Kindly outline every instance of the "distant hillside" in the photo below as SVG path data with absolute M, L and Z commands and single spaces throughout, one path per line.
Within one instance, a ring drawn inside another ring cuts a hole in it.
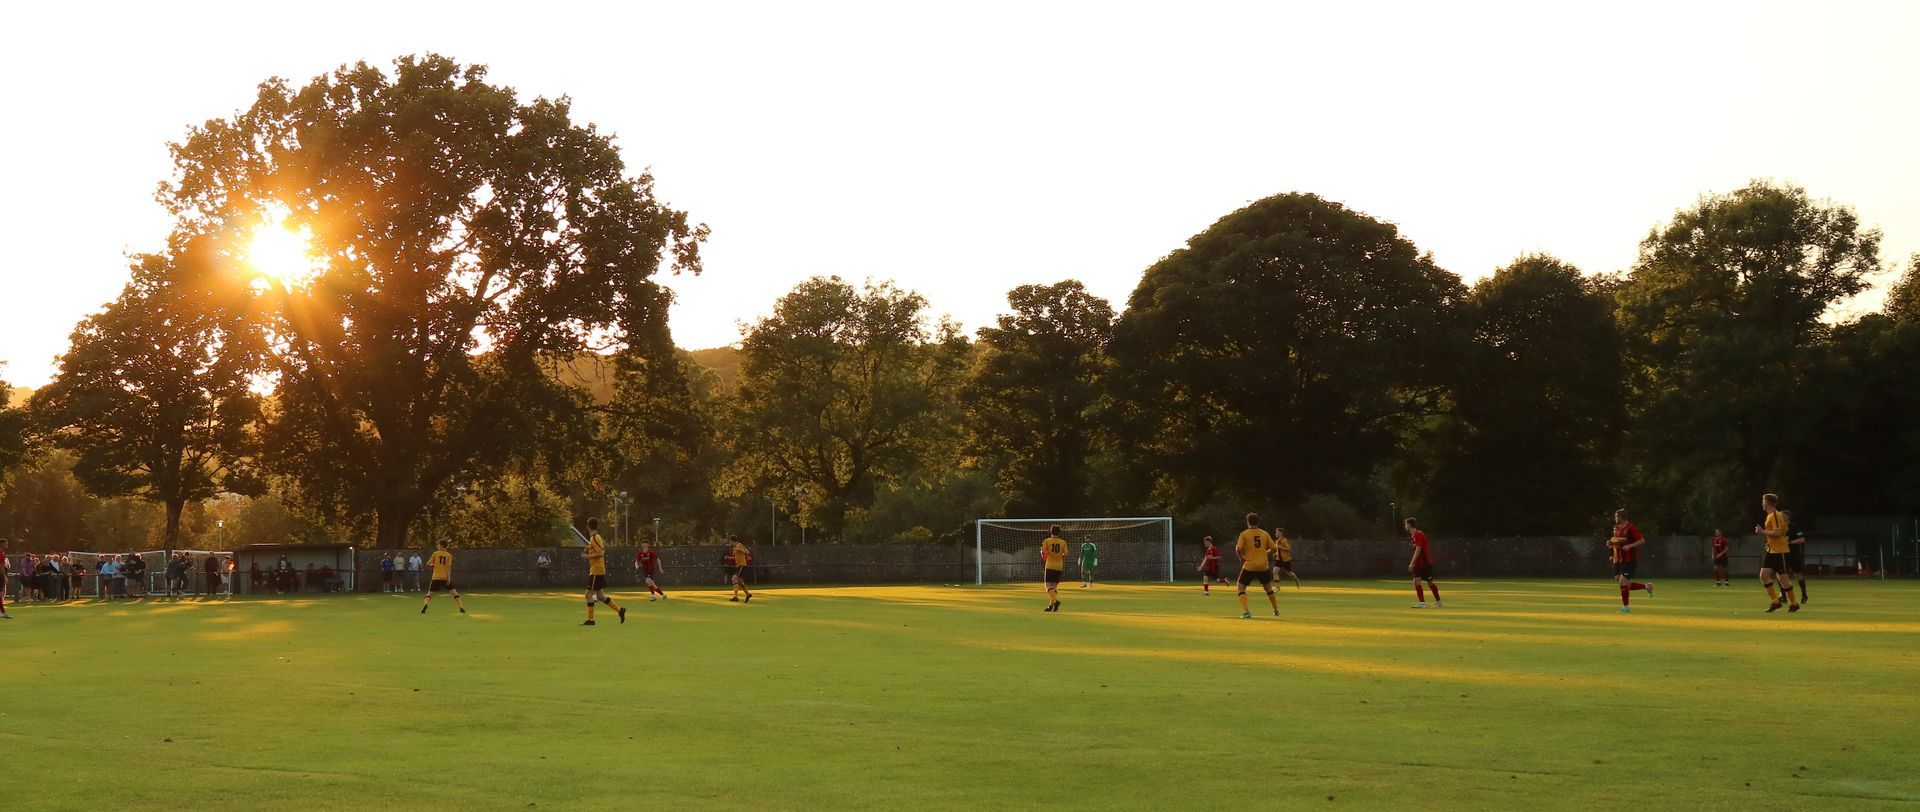
M 687 355 L 713 374 L 718 392 L 730 392 L 736 388 L 741 360 L 739 349 L 732 347 L 715 348 L 689 351 Z

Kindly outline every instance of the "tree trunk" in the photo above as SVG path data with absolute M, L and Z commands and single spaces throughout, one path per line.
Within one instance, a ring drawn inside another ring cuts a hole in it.
M 163 537 L 163 548 L 170 552 L 178 547 L 181 518 L 184 506 L 185 499 L 170 499 L 165 502 L 166 516 Z
M 376 507 L 378 527 L 377 546 L 382 549 L 402 549 L 407 545 L 410 523 L 420 510 L 418 504 L 396 499 L 380 502 Z

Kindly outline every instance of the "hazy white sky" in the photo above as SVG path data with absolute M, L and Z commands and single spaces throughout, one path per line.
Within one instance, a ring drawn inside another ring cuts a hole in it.
M 150 194 L 170 168 L 166 146 L 192 124 L 246 107 L 257 82 L 277 74 L 300 82 L 343 63 L 431 50 L 492 67 L 492 79 L 530 95 L 571 95 L 577 117 L 616 133 L 630 165 L 654 169 L 662 196 L 712 227 L 704 277 L 676 279 L 675 339 L 691 349 L 726 344 L 795 282 L 815 274 L 895 279 L 972 328 L 992 320 L 1015 285 L 1078 277 L 1120 306 L 1148 265 L 1227 212 L 1269 193 L 1310 190 L 1390 222 L 1469 281 L 1524 252 L 1550 251 L 1592 272 L 1625 268 L 1646 231 L 1704 192 L 1733 190 L 1755 176 L 1782 179 L 1856 208 L 1866 223 L 1884 228 L 1889 262 L 1920 250 L 1920 80 L 1920 3 L 1153 3 L 362 3 L 254 3 L 38 4 L 11 10 L 0 43 L 8 116 L 1 133 L 0 374 L 18 385 L 44 384 L 75 322 L 116 295 L 126 275 L 123 253 L 158 248 L 169 224 Z

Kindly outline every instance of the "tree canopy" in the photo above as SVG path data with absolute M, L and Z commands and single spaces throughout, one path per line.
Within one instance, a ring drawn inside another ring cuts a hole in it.
M 841 531 L 849 510 L 870 505 L 877 485 L 908 473 L 956 429 L 939 416 L 958 386 L 961 340 L 950 324 L 933 334 L 926 325 L 924 298 L 886 283 L 869 283 L 861 289 L 837 277 L 816 277 L 800 284 L 777 302 L 772 315 L 754 324 L 743 340 L 739 387 L 724 419 L 733 462 L 728 478 L 736 494 L 766 487 L 776 502 L 802 511 L 809 523 L 831 538 Z
M 1126 456 L 1156 473 L 1160 497 L 1177 507 L 1190 509 L 1219 491 L 1245 498 L 1296 500 L 1308 495 L 1356 489 L 1393 455 L 1409 422 L 1434 408 L 1443 366 L 1457 357 L 1461 339 L 1455 311 L 1465 287 L 1399 234 L 1395 227 L 1308 193 L 1265 198 L 1225 217 L 1147 270 L 1116 327 L 1111 349 L 1113 414 Z
M 117 300 L 79 324 L 54 380 L 34 394 L 32 408 L 55 444 L 74 453 L 73 473 L 94 495 L 137 496 L 165 506 L 164 544 L 171 549 L 179 540 L 181 514 L 188 504 L 226 492 L 247 493 L 260 489 L 254 470 L 261 402 L 249 388 L 259 349 L 243 308 L 232 307 L 232 296 L 209 284 L 203 267 L 174 255 L 137 256 L 132 279 Z
M 400 546 L 419 511 L 448 483 L 491 469 L 583 413 L 583 399 L 543 373 L 543 367 L 594 348 L 614 348 L 665 323 L 667 298 L 652 277 L 664 266 L 697 272 L 704 228 L 656 199 L 649 174 L 629 175 L 611 137 L 572 120 L 567 99 L 520 100 L 513 90 L 486 83 L 486 69 L 431 55 L 398 59 L 390 72 L 360 62 L 294 87 L 278 78 L 264 83 L 250 109 L 197 127 L 173 149 L 177 171 L 159 195 L 187 232 L 227 236 L 242 259 L 246 234 L 279 224 L 311 234 L 312 281 L 300 285 L 235 269 L 260 287 L 279 395 L 267 439 L 275 469 L 301 482 L 304 491 L 349 513 L 375 513 L 381 545 Z

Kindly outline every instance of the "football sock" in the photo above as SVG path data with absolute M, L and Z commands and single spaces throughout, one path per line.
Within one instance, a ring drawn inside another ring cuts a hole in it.
M 1426 584 L 1428 588 L 1432 593 L 1435 601 L 1437 602 L 1441 600 L 1440 592 L 1436 584 L 1430 581 Z
M 1423 587 L 1417 580 L 1415 583 L 1417 597 L 1418 601 L 1424 603 L 1425 601 L 1425 592 Z
M 1630 601 L 1630 588 L 1623 585 L 1620 589 L 1621 601 L 1623 606 L 1629 605 Z
M 1772 582 L 1765 582 L 1764 584 L 1765 590 L 1771 601 L 1778 603 L 1780 599 L 1777 593 L 1775 586 Z

